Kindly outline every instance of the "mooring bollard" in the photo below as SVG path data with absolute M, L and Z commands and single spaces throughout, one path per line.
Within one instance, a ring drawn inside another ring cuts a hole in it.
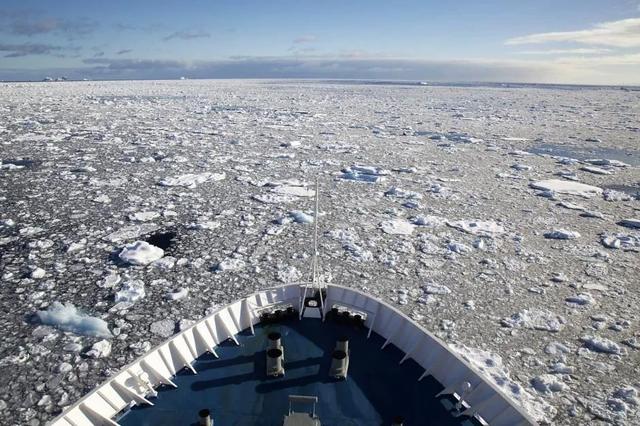
M 267 352 L 267 375 L 274 377 L 284 375 L 284 369 L 282 365 L 282 357 L 283 353 L 281 349 L 268 349 Z
M 338 379 L 342 379 L 346 378 L 347 374 L 349 359 L 347 352 L 340 350 L 335 350 L 332 355 L 332 359 L 330 371 L 329 375 L 334 378 Z
M 213 424 L 212 420 L 210 416 L 210 410 L 206 409 L 203 409 L 198 412 L 199 420 L 199 425 L 202 426 L 213 426 Z

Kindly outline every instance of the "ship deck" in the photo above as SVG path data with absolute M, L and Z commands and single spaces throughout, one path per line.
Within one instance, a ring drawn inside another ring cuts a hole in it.
M 338 425 L 390 425 L 396 416 L 404 417 L 405 425 L 479 425 L 475 419 L 455 416 L 455 399 L 450 396 L 435 397 L 444 387 L 429 375 L 418 381 L 425 370 L 411 359 L 399 364 L 405 353 L 391 344 L 382 349 L 385 340 L 374 332 L 367 338 L 368 329 L 335 322 L 309 318 L 297 318 L 274 324 L 256 324 L 254 336 L 246 330 L 236 336 L 240 346 L 228 340 L 215 348 L 219 358 L 207 353 L 199 358 L 193 365 L 198 374 L 183 369 L 173 380 L 178 388 L 161 387 L 157 398 L 153 399 L 154 406 L 135 406 L 116 421 L 122 426 L 143 425 L 197 425 L 198 413 L 201 409 L 209 409 L 215 425 L 282 425 L 284 416 L 289 410 L 288 395 L 318 396 L 316 412 L 323 426 Z M 285 376 L 269 379 L 266 375 L 266 359 L 267 335 L 275 330 L 283 336 Z M 332 352 L 340 336 L 349 337 L 350 362 L 347 380 L 338 381 L 328 376 Z

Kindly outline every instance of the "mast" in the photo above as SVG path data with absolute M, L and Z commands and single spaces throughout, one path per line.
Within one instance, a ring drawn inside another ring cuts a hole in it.
M 312 281 L 315 287 L 318 282 L 318 233 L 319 211 L 319 180 L 320 179 L 316 178 L 315 193 L 315 199 L 314 222 L 314 241 L 313 264 L 313 274 Z

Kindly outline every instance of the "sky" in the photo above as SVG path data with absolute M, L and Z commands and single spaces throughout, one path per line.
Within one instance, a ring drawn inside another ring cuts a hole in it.
M 585 84 L 640 85 L 640 0 L 350 0 L 209 0 L 197 1 L 141 0 L 113 1 L 40 0 L 1 0 L 0 5 L 0 80 L 40 80 L 47 76 L 82 79 L 256 78 L 386 79 L 449 82 L 504 82 Z

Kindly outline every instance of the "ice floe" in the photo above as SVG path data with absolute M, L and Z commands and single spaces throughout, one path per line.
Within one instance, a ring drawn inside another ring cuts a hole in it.
M 384 233 L 395 235 L 411 235 L 416 227 L 404 219 L 390 219 L 392 220 L 383 221 L 380 225 L 380 227 Z
M 160 213 L 153 211 L 146 211 L 142 212 L 139 212 L 129 215 L 129 218 L 131 221 L 146 222 L 152 221 L 160 217 Z
M 146 294 L 145 289 L 145 283 L 141 280 L 131 280 L 123 283 L 121 288 L 117 293 L 116 291 L 114 299 L 116 303 L 126 302 L 134 303 L 144 298 Z
M 152 245 L 144 241 L 138 241 L 125 246 L 119 254 L 119 258 L 125 262 L 134 265 L 142 266 L 147 265 L 163 257 L 165 251 L 158 247 Z
M 563 329 L 566 321 L 563 317 L 545 310 L 533 309 L 529 309 L 514 314 L 510 317 L 503 319 L 501 322 L 502 326 L 514 328 L 521 327 L 531 329 L 554 332 L 557 332 Z
M 370 183 L 378 183 L 383 181 L 390 173 L 390 171 L 376 167 L 368 166 L 353 165 L 342 170 L 342 174 L 339 176 L 341 179 L 365 182 Z
M 618 222 L 618 225 L 629 228 L 636 229 L 640 229 L 640 219 L 630 218 L 626 219 L 624 219 Z
M 568 389 L 568 387 L 557 375 L 549 374 L 544 374 L 539 376 L 532 378 L 531 380 L 531 384 L 534 389 L 539 393 L 544 394 L 551 394 L 564 391 Z
M 360 262 L 364 262 L 373 260 L 373 256 L 372 252 L 364 247 L 358 235 L 351 229 L 339 229 L 328 232 L 328 237 L 341 243 L 342 247 L 350 256 L 353 259 Z
M 216 270 L 219 272 L 224 272 L 235 271 L 239 270 L 244 269 L 245 265 L 246 265 L 243 259 L 237 258 L 227 258 L 217 264 Z
M 586 348 L 592 351 L 619 355 L 623 354 L 624 350 L 620 345 L 606 338 L 595 336 L 588 336 L 588 335 L 580 338 Z
M 553 229 L 555 230 L 544 233 L 544 237 L 548 239 L 567 240 L 573 240 L 578 238 L 582 235 L 575 231 L 566 230 L 562 229 Z
M 504 227 L 492 221 L 463 220 L 452 222 L 448 221 L 447 225 L 464 232 L 474 235 L 493 238 L 504 233 L 505 231 Z
M 472 348 L 459 344 L 449 344 L 451 348 L 500 389 L 506 395 L 522 407 L 536 420 L 542 422 L 548 422 L 556 415 L 557 410 L 543 399 L 531 393 L 516 381 L 512 379 L 508 370 L 499 355 L 488 351 Z
M 113 337 L 106 322 L 102 319 L 90 316 L 78 310 L 73 304 L 69 303 L 63 304 L 59 302 L 53 302 L 47 310 L 39 311 L 36 314 L 39 320 L 44 324 L 54 326 L 62 330 L 77 334 L 101 337 Z
M 169 187 L 183 187 L 191 189 L 195 188 L 200 184 L 211 181 L 220 181 L 225 179 L 227 175 L 223 172 L 219 173 L 204 172 L 206 173 L 194 174 L 186 174 L 175 177 L 166 177 L 159 182 L 159 185 Z
M 85 354 L 90 358 L 94 358 L 94 359 L 107 357 L 111 354 L 112 348 L 111 342 L 107 340 L 102 340 L 93 344 L 90 350 Z
M 580 196 L 586 198 L 590 198 L 596 195 L 601 195 L 603 191 L 602 188 L 597 187 L 576 182 L 553 179 L 548 180 L 537 181 L 530 183 L 530 187 L 543 191 L 548 191 L 556 193 Z

